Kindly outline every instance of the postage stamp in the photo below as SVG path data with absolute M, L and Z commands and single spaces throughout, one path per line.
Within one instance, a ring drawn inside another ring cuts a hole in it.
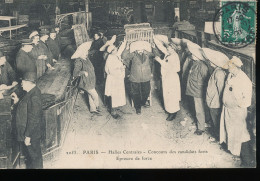
M 222 1 L 220 10 L 216 14 L 213 25 L 214 32 L 219 42 L 226 46 L 230 48 L 242 48 L 254 42 L 256 34 L 256 1 L 238 2 Z M 220 22 L 220 29 L 216 28 L 216 22 Z

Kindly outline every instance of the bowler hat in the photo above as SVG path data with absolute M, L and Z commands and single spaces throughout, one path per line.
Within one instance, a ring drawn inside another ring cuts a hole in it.
M 41 36 L 46 35 L 50 34 L 48 33 L 50 32 L 46 29 L 42 29 L 40 32 L 40 34 Z

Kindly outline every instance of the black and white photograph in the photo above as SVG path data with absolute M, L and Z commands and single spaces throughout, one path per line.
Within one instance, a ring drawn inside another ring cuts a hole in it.
M 178 169 L 217 168 L 257 168 L 256 156 L 256 54 L 257 0 L 38 0 L 0 0 L 0 169 Z

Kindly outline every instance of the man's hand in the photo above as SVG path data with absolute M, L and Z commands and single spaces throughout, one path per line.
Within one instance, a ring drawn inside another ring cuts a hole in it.
M 38 59 L 41 59 L 46 60 L 47 58 L 47 56 L 45 55 L 42 55 L 38 56 Z
M 29 137 L 25 137 L 25 138 L 24 142 L 26 146 L 30 146 L 32 144 L 30 142 L 31 138 Z
M 160 61 L 161 60 L 159 56 L 157 56 L 154 58 L 156 61 Z
M 12 87 L 16 86 L 16 85 L 19 83 L 15 81 L 12 83 Z
M 9 87 L 5 84 L 1 84 L 0 87 L 0 91 L 3 90 L 9 89 L 7 88 Z
M 19 100 L 19 99 L 16 93 L 14 91 L 11 95 L 11 97 L 14 101 L 14 104 L 17 104 Z
M 88 75 L 88 72 L 84 72 L 84 74 L 87 78 Z
M 48 69 L 52 70 L 56 69 L 49 64 L 49 63 L 47 65 Z
M 53 62 L 56 63 L 58 61 L 55 59 L 53 59 Z

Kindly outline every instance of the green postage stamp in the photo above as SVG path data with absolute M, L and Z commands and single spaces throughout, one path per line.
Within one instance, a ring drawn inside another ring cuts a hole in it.
M 220 21 L 221 30 L 218 34 L 217 38 L 222 44 L 231 48 L 241 48 L 246 46 L 254 42 L 256 34 L 256 1 L 240 1 L 234 2 L 226 1 L 222 1 L 220 5 L 221 5 L 221 7 L 215 18 L 215 22 L 216 20 Z

